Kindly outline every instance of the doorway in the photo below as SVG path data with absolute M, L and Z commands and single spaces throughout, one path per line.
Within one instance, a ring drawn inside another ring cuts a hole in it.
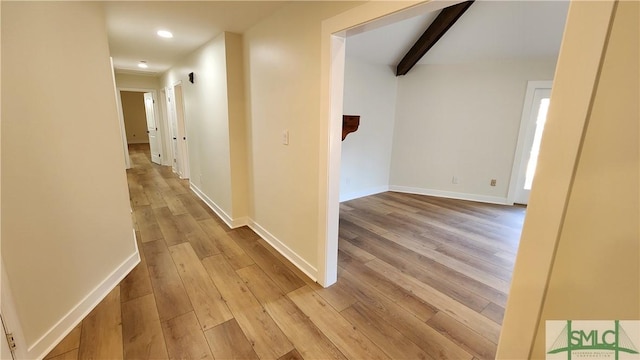
M 155 90 L 137 89 L 119 89 L 119 94 L 127 144 L 148 144 L 150 151 L 150 160 L 158 165 L 162 165 L 163 153 L 161 139 L 161 131 L 158 121 L 159 117 Z
M 165 89 L 167 103 L 169 126 L 169 131 L 171 136 L 172 162 L 172 168 L 174 173 L 178 174 L 181 179 L 189 179 L 190 174 L 188 158 L 189 159 L 188 151 L 184 105 L 183 90 L 181 82 L 179 82 L 175 85 Z
M 516 148 L 514 165 L 512 172 L 513 175 L 509 193 L 509 201 L 513 203 L 526 205 L 528 202 L 537 164 L 539 150 L 550 101 L 552 81 L 529 81 L 527 87 L 523 109 L 517 146 Z

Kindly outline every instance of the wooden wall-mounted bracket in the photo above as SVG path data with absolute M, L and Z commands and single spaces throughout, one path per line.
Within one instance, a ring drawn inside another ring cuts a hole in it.
M 358 127 L 359 127 L 360 117 L 359 115 L 343 115 L 342 134 L 342 140 L 344 140 L 348 134 L 357 131 Z

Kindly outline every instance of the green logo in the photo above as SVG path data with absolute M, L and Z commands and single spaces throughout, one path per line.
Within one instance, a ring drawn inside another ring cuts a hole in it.
M 566 359 L 572 360 L 572 355 L 581 358 L 609 358 L 620 359 L 620 353 L 632 354 L 639 355 L 630 357 L 630 359 L 640 359 L 639 353 L 635 343 L 621 325 L 619 320 L 611 321 L 575 321 L 569 320 L 565 321 L 547 321 L 547 333 L 550 329 L 550 323 L 561 323 L 565 325 L 550 346 L 548 344 L 547 357 L 550 360 L 550 355 L 555 354 L 566 353 Z M 638 322 L 635 321 L 630 323 L 637 326 Z M 637 327 L 635 326 L 636 333 L 634 337 L 637 337 Z M 577 322 L 581 326 L 575 326 Z

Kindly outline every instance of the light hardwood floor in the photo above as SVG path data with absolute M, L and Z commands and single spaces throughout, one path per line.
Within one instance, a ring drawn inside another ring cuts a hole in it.
M 127 172 L 135 225 L 142 261 L 46 358 L 53 359 L 317 359 L 483 359 L 494 358 L 521 228 L 525 209 L 389 192 L 341 204 L 339 252 L 339 281 L 325 290 L 307 278 L 248 228 L 229 229 L 168 168 L 150 164 L 148 146 L 131 146 L 132 169 Z

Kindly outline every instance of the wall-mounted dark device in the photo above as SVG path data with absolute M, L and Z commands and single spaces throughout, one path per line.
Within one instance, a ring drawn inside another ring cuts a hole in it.
M 192 72 L 188 74 L 189 83 L 190 81 L 193 85 L 194 81 L 194 73 Z

